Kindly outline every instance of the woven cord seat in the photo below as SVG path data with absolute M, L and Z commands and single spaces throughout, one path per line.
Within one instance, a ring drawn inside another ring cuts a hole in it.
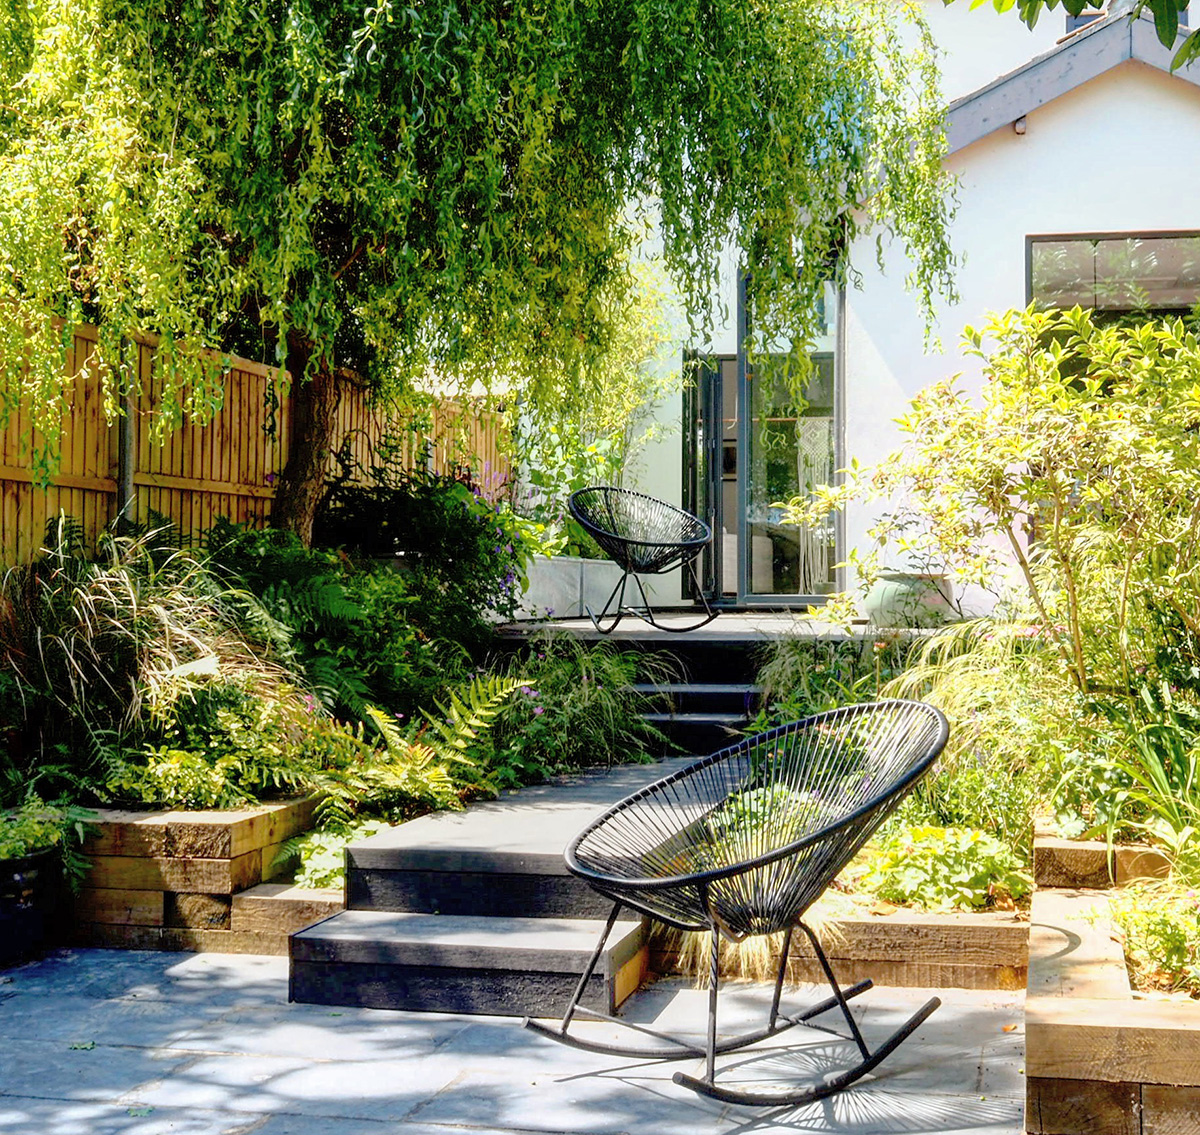
M 661 1059 L 706 1058 L 704 1078 L 675 1074 L 675 1083 L 726 1102 L 791 1106 L 838 1092 L 878 1065 L 940 1005 L 934 996 L 874 1051 L 865 1042 L 846 1002 L 871 987 L 869 979 L 842 990 L 814 931 L 802 919 L 806 911 L 937 758 L 947 741 L 948 727 L 939 710 L 918 702 L 887 700 L 830 711 L 741 740 L 626 798 L 589 825 L 565 851 L 568 869 L 615 902 L 608 924 L 559 1027 L 526 1020 L 527 1026 L 556 1040 L 594 1051 Z M 704 1047 L 640 1026 L 628 1025 L 667 1044 L 629 1047 L 589 1041 L 568 1031 L 576 1015 L 628 1023 L 581 1007 L 579 1001 L 623 905 L 682 930 L 705 930 L 711 933 L 708 1036 Z M 817 1084 L 786 1092 L 741 1091 L 716 1084 L 715 1058 L 790 1028 L 838 1007 L 862 1059 Z M 736 940 L 783 931 L 783 946 L 767 1023 L 763 1028 L 732 1039 L 716 1041 L 719 937 Z M 790 1017 L 779 1010 L 791 941 L 797 927 L 808 937 L 832 995 Z
M 711 528 L 692 514 L 657 499 L 611 486 L 594 486 L 574 492 L 567 503 L 571 515 L 623 572 L 598 617 L 588 608 L 589 616 L 599 632 L 609 634 L 627 612 L 635 614 L 664 631 L 685 632 L 705 625 L 716 617 L 696 578 L 692 561 L 711 540 Z M 686 567 L 703 604 L 706 618 L 683 627 L 666 626 L 655 620 L 639 575 L 663 573 L 677 566 Z M 626 586 L 632 576 L 641 598 L 641 607 L 625 606 Z M 602 624 L 614 612 L 607 628 Z

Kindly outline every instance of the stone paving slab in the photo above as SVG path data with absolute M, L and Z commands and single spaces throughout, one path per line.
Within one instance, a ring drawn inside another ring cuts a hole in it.
M 525 1032 L 511 1019 L 287 1005 L 287 960 L 249 956 L 138 954 L 75 949 L 0 974 L 0 1135 L 426 1135 L 737 1135 L 754 1132 L 817 1132 L 850 1135 L 1019 1135 L 1023 1128 L 1022 994 L 943 990 L 944 1005 L 872 1076 L 831 1099 L 791 1110 L 734 1108 L 694 1096 L 670 1082 L 674 1070 L 698 1071 L 697 1062 L 647 1062 L 580 1052 Z M 827 1032 L 801 1028 L 720 1062 L 729 1080 L 780 1087 L 845 1055 L 847 1042 Z M 634 997 L 631 1018 L 702 1032 L 707 996 L 679 981 L 660 982 Z M 920 991 L 878 988 L 854 1001 L 856 1016 L 868 1039 L 884 1034 L 928 995 Z M 730 985 L 720 1011 L 723 1028 L 739 1029 L 766 1009 L 770 991 L 762 986 Z M 615 1033 L 613 1025 L 585 1024 L 599 1039 Z
M 695 761 L 694 757 L 669 758 L 645 765 L 631 765 L 558 777 L 547 783 L 505 794 L 496 800 L 477 803 L 460 812 L 436 812 L 409 821 L 347 848 L 354 868 L 363 869 L 508 872 L 567 875 L 562 852 L 592 818 L 639 789 Z

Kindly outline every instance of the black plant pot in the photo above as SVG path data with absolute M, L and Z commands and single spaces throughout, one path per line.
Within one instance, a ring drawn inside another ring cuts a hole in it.
M 46 948 L 57 910 L 61 886 L 61 873 L 57 848 L 47 848 L 16 859 L 0 859 L 0 969 L 37 956 Z

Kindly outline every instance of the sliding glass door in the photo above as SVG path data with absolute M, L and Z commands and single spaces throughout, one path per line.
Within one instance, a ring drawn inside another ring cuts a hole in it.
M 811 365 L 803 384 L 788 374 L 784 356 L 765 356 L 750 366 L 742 355 L 713 356 L 697 360 L 696 383 L 689 397 L 685 479 L 690 506 L 714 527 L 714 545 L 705 558 L 702 577 L 709 599 L 739 605 L 807 605 L 836 590 L 837 532 L 833 523 L 816 530 L 784 524 L 781 504 L 819 485 L 832 483 L 839 464 L 838 422 L 837 295 L 830 287 L 824 307 L 824 333 L 810 357 Z

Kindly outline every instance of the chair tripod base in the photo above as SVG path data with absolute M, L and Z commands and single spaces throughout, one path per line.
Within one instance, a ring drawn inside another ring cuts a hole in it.
M 667 1041 L 671 1047 L 653 1047 L 615 1044 L 589 1040 L 568 1032 L 568 1026 L 551 1026 L 530 1018 L 524 1018 L 524 1027 L 570 1047 L 601 1054 L 667 1061 L 706 1057 L 706 1048 L 631 1023 L 609 1015 L 576 1008 L 574 1013 L 586 1015 L 589 1019 L 608 1022 Z M 778 1035 L 837 1006 L 837 998 L 830 996 L 792 1017 L 779 1017 L 775 1024 L 717 1043 L 714 1047 L 714 1055 L 723 1055 L 743 1049 L 770 1037 Z M 872 988 L 873 982 L 866 980 L 847 988 L 842 994 L 848 1000 Z
M 873 986 L 868 979 L 842 990 L 815 933 L 803 921 L 797 924 L 810 941 L 832 994 L 794 1017 L 779 1013 L 779 1006 L 794 927 L 784 937 L 767 1027 L 717 1042 L 717 996 L 719 985 L 719 930 L 713 925 L 710 959 L 707 1039 L 703 1047 L 635 1023 L 584 1008 L 579 1004 L 623 904 L 617 902 L 558 1028 L 525 1018 L 524 1027 L 568 1046 L 603 1054 L 645 1059 L 672 1060 L 704 1057 L 707 1073 L 701 1078 L 675 1073 L 674 1083 L 718 1101 L 756 1106 L 794 1106 L 837 1093 L 871 1071 L 895 1050 L 942 1002 L 934 996 L 873 1051 L 867 1046 L 847 1002 Z M 857 1063 L 817 1084 L 792 1091 L 764 1092 L 737 1089 L 716 1084 L 715 1057 L 743 1049 L 804 1023 L 834 1007 L 839 1008 L 862 1058 Z M 569 1028 L 577 1015 L 617 1024 L 665 1043 L 668 1047 L 634 1046 L 587 1040 L 571 1034 Z
M 639 576 L 633 572 L 626 570 L 611 592 L 600 614 L 594 614 L 590 606 L 584 607 L 596 631 L 602 634 L 610 634 L 626 614 L 634 615 L 659 630 L 670 633 L 684 633 L 698 629 L 713 621 L 720 612 L 712 609 L 707 598 L 699 587 L 692 565 L 688 563 L 687 569 L 691 575 L 705 612 L 705 618 L 685 626 L 671 626 L 658 622 L 649 603 Z M 632 578 L 637 586 L 641 599 L 641 606 L 625 605 L 625 593 L 627 582 Z M 606 619 L 611 619 L 607 626 L 603 626 Z M 612 603 L 617 598 L 615 609 Z

